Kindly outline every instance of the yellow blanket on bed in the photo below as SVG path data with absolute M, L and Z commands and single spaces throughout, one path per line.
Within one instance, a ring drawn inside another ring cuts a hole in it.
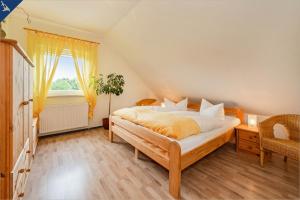
M 114 112 L 114 115 L 119 116 L 123 119 L 127 120 L 134 123 L 150 129 L 165 136 L 180 140 L 186 137 L 200 133 L 200 128 L 196 121 L 191 118 L 168 113 L 149 110 L 136 108 L 124 108 Z

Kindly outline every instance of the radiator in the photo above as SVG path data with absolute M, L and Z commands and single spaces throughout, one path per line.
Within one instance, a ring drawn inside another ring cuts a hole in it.
M 39 133 L 40 136 L 44 135 L 48 135 L 58 133 L 66 132 L 68 131 L 82 129 L 88 127 L 88 104 L 86 103 L 80 103 L 82 104 L 62 105 L 47 105 L 42 113 L 40 114 Z

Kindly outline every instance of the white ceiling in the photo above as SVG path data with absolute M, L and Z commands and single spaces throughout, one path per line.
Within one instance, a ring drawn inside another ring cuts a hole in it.
M 139 0 L 86 0 L 82 1 L 76 0 L 25 0 L 19 6 L 23 8 L 30 14 L 30 16 L 60 24 L 65 25 L 84 30 L 91 32 L 100 33 L 104 33 L 109 30 L 132 9 Z

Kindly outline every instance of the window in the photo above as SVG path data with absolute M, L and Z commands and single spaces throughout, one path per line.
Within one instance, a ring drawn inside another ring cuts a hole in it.
M 55 96 L 81 96 L 84 94 L 83 93 L 80 88 L 79 85 L 77 78 L 76 72 L 73 59 L 68 50 L 65 50 L 59 59 L 59 62 L 50 87 L 48 94 L 48 96 L 52 97 Z

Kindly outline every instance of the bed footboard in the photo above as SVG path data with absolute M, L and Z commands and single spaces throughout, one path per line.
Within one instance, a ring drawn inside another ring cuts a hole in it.
M 153 134 L 148 132 L 141 129 L 137 130 L 135 125 L 130 127 L 130 124 L 124 124 L 124 121 L 114 117 L 110 117 L 109 136 L 109 141 L 113 143 L 113 139 L 114 133 L 120 137 L 130 144 L 135 147 L 135 151 L 139 151 L 143 153 L 148 156 L 169 171 L 169 191 L 172 196 L 176 198 L 180 198 L 181 167 L 181 150 L 180 146 L 177 142 L 161 136 L 157 134 Z
M 190 151 L 185 153 L 186 154 L 181 155 L 181 170 L 183 170 L 189 166 L 196 162 L 210 153 L 214 151 L 226 143 L 230 141 L 230 140 L 234 134 L 234 130 L 233 128 L 228 130 L 225 133 L 217 137 L 198 147 Z
M 172 196 L 176 198 L 180 198 L 180 194 L 181 178 L 181 148 L 179 144 L 176 142 L 174 141 L 170 143 L 169 154 L 169 191 Z
M 114 133 L 120 137 L 130 144 L 135 147 L 136 155 L 138 151 L 143 153 L 148 156 L 169 171 L 169 191 L 172 196 L 176 198 L 180 198 L 180 193 L 181 171 L 192 164 L 196 162 L 200 159 L 218 148 L 230 140 L 234 132 L 234 129 L 228 129 L 225 133 L 198 147 L 182 155 L 181 152 L 181 148 L 178 142 L 162 136 L 158 134 L 152 133 L 139 126 L 128 122 L 117 117 L 110 117 L 109 134 L 109 141 L 113 142 Z

